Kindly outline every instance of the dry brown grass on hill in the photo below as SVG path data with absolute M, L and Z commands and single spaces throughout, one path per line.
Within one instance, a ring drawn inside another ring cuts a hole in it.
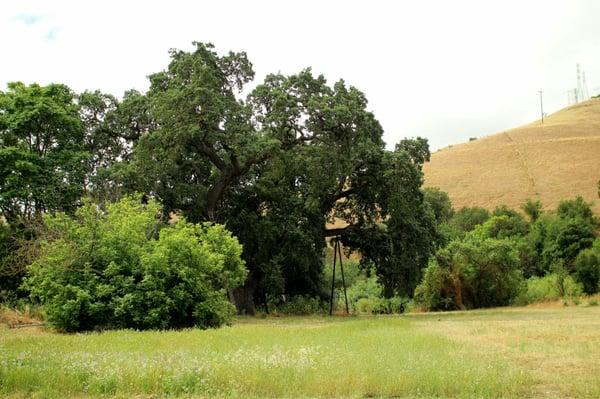
M 588 201 L 594 201 L 595 212 L 600 212 L 600 201 L 597 196 L 597 185 L 600 178 L 600 100 L 594 99 L 566 108 L 547 117 L 542 125 L 540 121 L 470 142 L 445 148 L 433 154 L 431 161 L 425 165 L 425 185 L 439 187 L 448 193 L 456 209 L 466 206 L 479 206 L 491 209 L 499 205 L 517 208 L 528 199 L 539 199 L 547 209 L 554 209 L 560 201 L 580 195 Z

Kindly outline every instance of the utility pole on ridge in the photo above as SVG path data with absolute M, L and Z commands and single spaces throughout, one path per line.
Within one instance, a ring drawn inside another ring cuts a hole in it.
M 543 102 L 543 98 L 542 94 L 543 92 L 541 89 L 537 92 L 539 92 L 540 98 L 541 117 L 541 122 L 542 124 L 544 123 L 544 119 Z

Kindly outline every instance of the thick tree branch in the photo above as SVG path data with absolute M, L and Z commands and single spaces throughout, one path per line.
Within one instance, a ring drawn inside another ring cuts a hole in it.
M 354 226 L 350 225 L 342 228 L 338 228 L 326 229 L 325 232 L 325 237 L 333 237 L 342 235 L 350 228 Z
M 211 162 L 222 172 L 224 172 L 228 169 L 228 165 L 218 156 L 214 148 L 208 145 L 205 142 L 201 141 L 197 144 L 199 150 L 208 157 Z

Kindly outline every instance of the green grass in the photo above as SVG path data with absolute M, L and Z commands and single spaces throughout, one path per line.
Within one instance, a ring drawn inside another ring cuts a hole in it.
M 2 395 L 39 393 L 42 397 L 56 397 L 90 395 L 163 395 L 272 396 L 349 396 L 353 397 L 376 396 L 510 396 L 516 393 L 523 382 L 523 376 L 496 362 L 482 362 L 464 346 L 434 333 L 422 333 L 404 318 L 302 318 L 266 320 L 244 319 L 232 327 L 206 331 L 195 330 L 160 332 L 119 331 L 102 333 L 71 335 L 1 331 L 0 376 Z
M 600 397 L 599 367 L 600 351 L 600 307 L 581 306 L 568 308 L 503 310 L 398 316 L 331 318 L 320 317 L 294 318 L 240 319 L 231 327 L 208 331 L 195 330 L 152 332 L 118 331 L 85 334 L 63 335 L 36 329 L 11 330 L 0 326 L 0 397 L 92 397 L 96 396 L 139 397 L 181 396 L 186 397 L 222 396 L 249 397 L 464 397 L 566 396 Z M 565 378 L 553 378 L 538 370 L 546 365 L 556 367 L 555 361 L 564 365 Z

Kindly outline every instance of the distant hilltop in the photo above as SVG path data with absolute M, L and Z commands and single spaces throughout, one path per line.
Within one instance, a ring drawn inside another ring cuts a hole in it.
M 595 211 L 600 213 L 600 202 L 597 185 L 600 178 L 600 99 L 592 99 L 561 110 L 545 118 L 543 124 L 539 121 L 517 128 L 461 144 L 446 147 L 432 154 L 431 161 L 424 166 L 425 186 L 439 187 L 448 193 L 456 209 L 466 206 L 479 206 L 490 209 L 502 204 L 516 209 L 529 198 L 540 200 L 546 209 L 555 208 L 560 201 L 580 195 L 587 201 L 593 202 Z

